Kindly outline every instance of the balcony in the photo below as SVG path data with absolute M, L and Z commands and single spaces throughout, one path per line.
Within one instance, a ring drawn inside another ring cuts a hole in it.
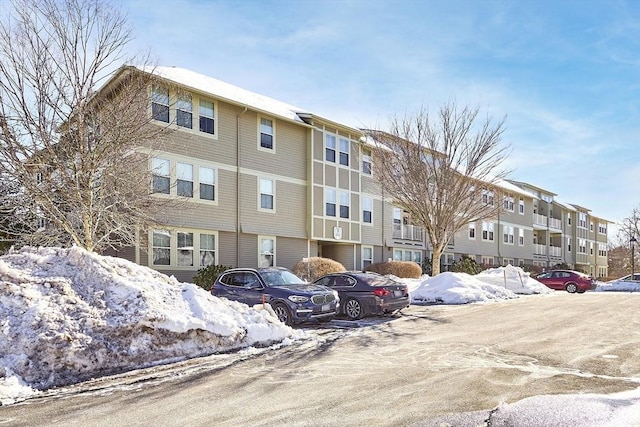
M 535 244 L 534 245 L 534 254 L 537 255 L 545 255 L 547 254 L 546 247 L 545 245 Z
M 546 228 L 547 224 L 547 218 L 546 216 L 534 213 L 533 216 L 533 222 L 534 226 L 542 226 Z
M 562 252 L 562 248 L 560 247 L 555 246 L 551 246 L 547 249 L 549 249 L 549 255 L 553 257 L 561 257 Z
M 424 239 L 424 229 L 421 227 L 410 225 L 394 224 L 393 233 L 393 239 L 399 239 L 413 241 L 418 241 L 422 242 Z

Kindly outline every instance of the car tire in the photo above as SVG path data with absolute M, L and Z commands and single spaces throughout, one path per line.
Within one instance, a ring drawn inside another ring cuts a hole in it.
M 570 283 L 566 284 L 565 288 L 568 293 L 576 293 L 578 289 L 577 285 L 574 283 Z
M 273 309 L 276 315 L 281 322 L 287 324 L 285 325 L 292 326 L 292 317 L 290 311 L 286 305 L 282 303 L 276 303 L 273 305 Z
M 344 306 L 344 313 L 348 319 L 352 320 L 356 320 L 361 319 L 364 315 L 364 311 L 361 303 L 357 299 L 353 298 L 346 299 Z

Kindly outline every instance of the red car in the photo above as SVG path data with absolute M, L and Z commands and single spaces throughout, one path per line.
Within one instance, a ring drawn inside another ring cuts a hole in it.
M 596 287 L 596 282 L 594 278 L 584 273 L 570 270 L 552 270 L 539 274 L 535 279 L 544 284 L 551 289 L 558 290 L 565 290 L 570 293 L 583 293 L 588 290 L 594 290 Z

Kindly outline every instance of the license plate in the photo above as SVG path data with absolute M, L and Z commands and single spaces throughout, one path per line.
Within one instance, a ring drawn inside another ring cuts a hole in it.
M 402 297 L 403 295 L 403 291 L 401 291 L 395 290 L 394 292 L 394 296 L 397 297 Z
M 325 312 L 330 311 L 330 304 L 326 304 L 322 306 L 322 312 Z

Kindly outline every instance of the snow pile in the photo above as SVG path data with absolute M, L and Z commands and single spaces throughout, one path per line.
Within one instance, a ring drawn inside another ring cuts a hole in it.
M 517 298 L 516 294 L 503 286 L 496 286 L 477 279 L 475 277 L 465 273 L 459 273 L 445 272 L 433 277 L 429 277 L 422 281 L 418 286 L 412 285 L 409 286 L 412 303 L 416 304 L 427 303 L 462 304 L 474 302 L 479 302 L 495 300 L 503 300 Z
M 508 289 L 517 294 L 536 294 L 553 293 L 554 291 L 538 281 L 530 277 L 530 273 L 525 272 L 522 268 L 506 265 L 508 266 L 488 269 L 474 276 L 475 278 L 484 282 L 490 284 Z
M 10 398 L 8 390 L 13 390 L 14 396 L 26 394 L 31 389 L 42 389 L 74 383 L 98 376 L 255 345 L 264 345 L 302 337 L 303 332 L 297 332 L 280 322 L 268 311 L 251 308 L 245 305 L 220 299 L 193 284 L 181 283 L 156 271 L 119 258 L 105 257 L 77 248 L 25 248 L 0 257 L 0 401 Z
M 604 292 L 610 291 L 617 292 L 640 292 L 640 281 L 628 280 L 614 280 L 609 282 L 598 282 L 595 291 Z

